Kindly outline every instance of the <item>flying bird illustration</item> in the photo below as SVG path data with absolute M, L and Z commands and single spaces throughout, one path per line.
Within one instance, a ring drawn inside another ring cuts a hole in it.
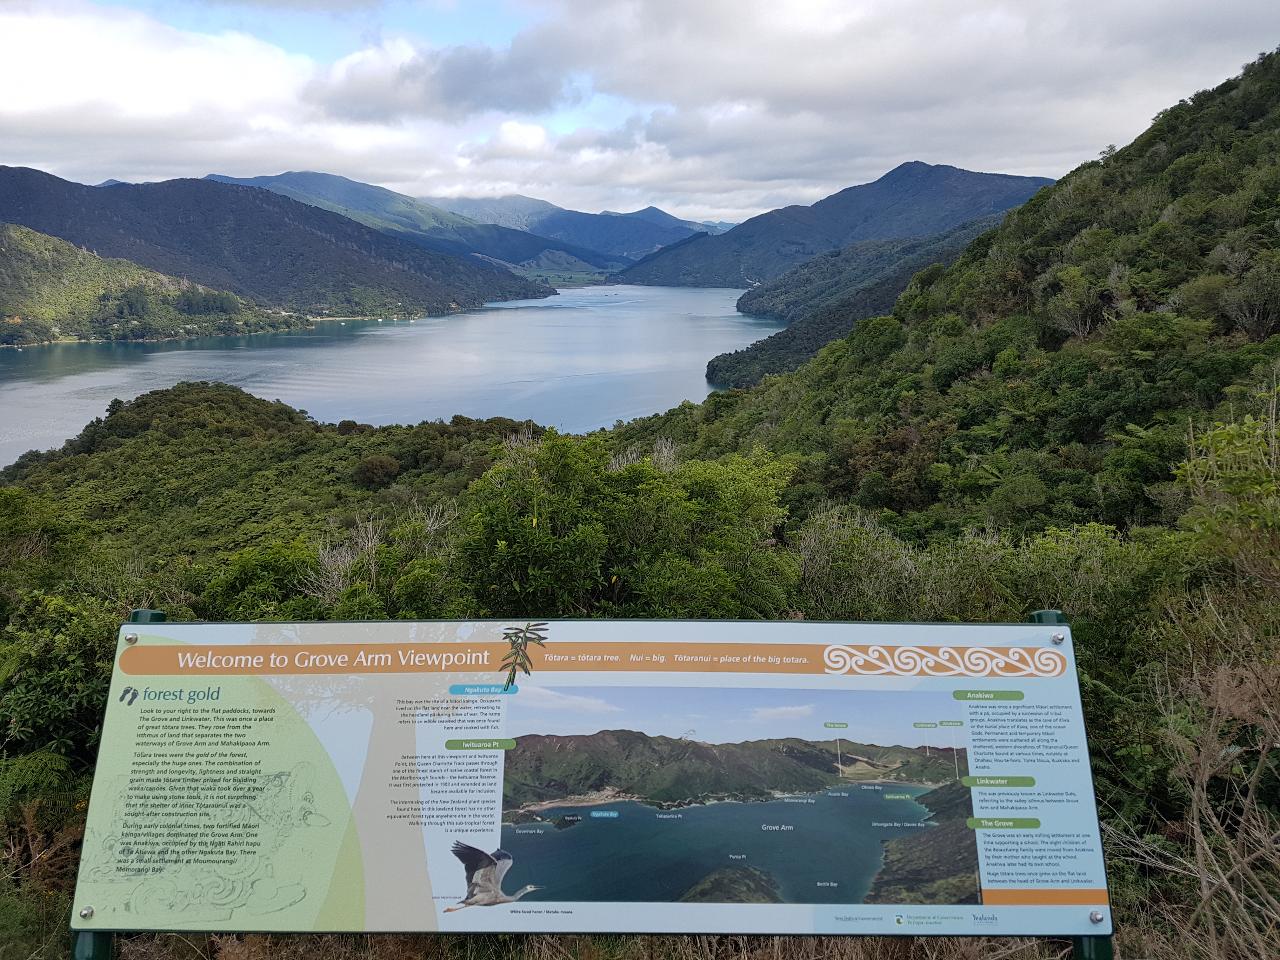
M 491 854 L 472 846 L 455 841 L 451 852 L 464 864 L 468 886 L 465 897 L 457 904 L 448 908 L 443 912 L 452 912 L 470 906 L 489 906 L 514 902 L 529 893 L 544 888 L 528 884 L 510 896 L 502 892 L 502 881 L 513 862 L 510 854 L 500 848 Z

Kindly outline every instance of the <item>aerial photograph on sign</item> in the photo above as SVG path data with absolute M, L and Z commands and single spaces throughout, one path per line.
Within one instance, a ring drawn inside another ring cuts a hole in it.
M 895 694 L 856 691 L 613 687 L 605 689 L 538 689 L 531 709 L 514 697 L 507 730 L 518 731 L 556 707 L 588 707 L 551 733 L 520 733 L 504 764 L 502 848 L 514 858 L 508 874 L 514 887 L 534 878 L 544 888 L 529 899 L 575 901 L 660 901 L 746 903 L 979 903 L 977 847 L 966 820 L 972 815 L 966 751 L 955 735 L 963 714 L 949 693 Z M 700 707 L 695 715 L 685 709 L 692 695 Z M 905 717 L 898 730 L 883 717 Z M 741 739 L 750 730 L 766 736 Z

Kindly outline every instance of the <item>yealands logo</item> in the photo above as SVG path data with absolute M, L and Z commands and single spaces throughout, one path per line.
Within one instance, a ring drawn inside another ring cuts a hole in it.
M 973 913 L 971 916 L 975 926 L 984 927 L 990 927 L 997 926 L 999 921 L 998 916 L 992 913 Z

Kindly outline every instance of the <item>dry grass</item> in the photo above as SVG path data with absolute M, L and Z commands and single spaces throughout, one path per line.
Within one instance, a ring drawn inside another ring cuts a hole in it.
M 1181 886 L 1188 896 L 1175 902 L 1153 900 L 1133 933 L 1145 953 L 1211 960 L 1245 960 L 1280 957 L 1280 816 L 1262 800 L 1266 782 L 1276 775 L 1276 758 L 1280 751 L 1280 660 L 1270 656 L 1262 660 L 1239 660 L 1214 666 L 1197 666 L 1179 687 L 1169 687 L 1158 694 L 1166 721 L 1166 738 L 1178 755 L 1177 782 L 1190 795 L 1185 820 L 1166 824 L 1158 834 L 1143 834 L 1122 823 L 1103 824 L 1112 853 L 1131 866 Z

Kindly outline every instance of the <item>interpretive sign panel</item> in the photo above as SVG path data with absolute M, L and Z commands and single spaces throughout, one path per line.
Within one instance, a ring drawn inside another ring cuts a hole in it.
M 909 625 L 656 621 L 130 624 L 121 630 L 74 906 L 75 930 L 694 932 L 1100 935 L 1112 930 L 1070 629 L 1043 625 Z M 526 652 L 533 670 L 508 687 L 503 663 L 514 647 Z

